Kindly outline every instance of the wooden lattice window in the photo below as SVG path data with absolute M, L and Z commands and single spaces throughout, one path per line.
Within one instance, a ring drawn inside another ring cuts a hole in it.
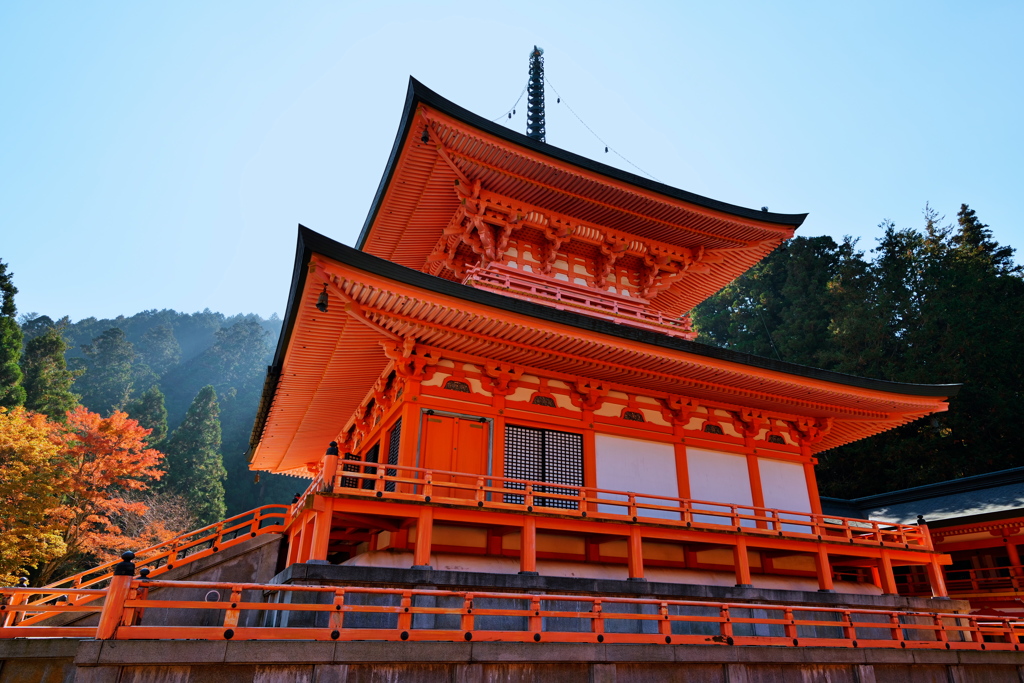
M 574 486 L 583 486 L 583 440 L 580 434 L 511 425 L 506 425 L 505 441 L 504 473 L 506 477 Z M 534 506 L 567 509 L 577 509 L 579 504 L 575 501 L 545 497 L 534 495 Z M 551 486 L 535 486 L 534 493 L 551 493 L 575 495 L 578 490 Z M 504 494 L 504 503 L 523 504 L 526 496 L 519 494 Z M 504 488 L 525 490 L 525 484 L 510 482 Z
M 703 431 L 707 433 L 722 435 L 725 435 L 723 430 L 720 426 L 713 424 L 709 423 L 704 426 Z
M 629 421 L 642 422 L 646 421 L 642 413 L 638 411 L 630 411 L 628 410 L 623 412 L 622 418 Z
M 548 407 L 556 407 L 555 401 L 552 397 L 540 395 L 535 395 L 532 400 L 532 404 Z
M 468 383 L 461 381 L 452 379 L 447 381 L 443 387 L 448 390 L 466 393 L 470 393 L 470 388 Z
M 783 437 L 779 435 L 772 434 L 767 436 L 767 441 L 775 444 L 785 444 L 785 441 Z
M 348 488 L 358 488 L 359 486 L 357 477 L 351 477 L 341 476 L 341 487 Z M 342 472 L 360 472 L 360 466 L 356 464 L 342 464 Z M 362 459 L 359 456 L 351 453 L 346 453 L 344 456 L 344 460 L 349 461 L 359 461 Z
M 400 417 L 394 425 L 390 433 L 388 444 L 387 464 L 392 465 L 397 465 L 399 458 L 402 420 Z M 385 490 L 391 492 L 395 492 L 396 482 L 385 482 Z M 386 476 L 397 476 L 397 469 L 390 468 L 386 468 Z
M 378 443 L 373 445 L 367 453 L 365 459 L 366 463 L 379 463 L 380 448 L 380 444 Z M 363 479 L 361 488 L 365 490 L 372 490 L 376 483 L 371 479 Z M 364 472 L 368 475 L 377 475 L 377 468 L 366 466 Z

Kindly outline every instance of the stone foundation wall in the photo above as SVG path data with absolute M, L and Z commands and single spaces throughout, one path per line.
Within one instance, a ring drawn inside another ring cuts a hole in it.
M 353 683 L 397 681 L 404 683 L 513 683 L 571 681 L 598 683 L 634 683 L 657 681 L 700 683 L 812 682 L 845 683 L 1021 683 L 1024 679 L 1024 653 L 756 647 L 484 643 L 426 643 L 247 641 L 77 641 L 65 639 L 0 640 L 0 683 Z

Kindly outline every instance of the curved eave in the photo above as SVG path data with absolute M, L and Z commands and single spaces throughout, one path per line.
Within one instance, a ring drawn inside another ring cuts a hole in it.
M 582 157 L 545 142 L 540 142 L 483 118 L 442 97 L 411 77 L 397 136 L 394 141 L 389 159 L 369 213 L 360 233 L 356 248 L 365 249 L 371 228 L 376 220 L 397 165 L 403 146 L 415 124 L 417 108 L 421 103 L 468 126 L 539 156 L 595 174 L 617 183 L 624 183 L 670 200 L 684 203 L 744 220 L 776 225 L 795 229 L 803 223 L 808 214 L 783 214 L 746 208 L 708 198 Z
M 306 284 L 309 262 L 317 255 L 373 277 L 463 302 L 468 306 L 485 307 L 519 319 L 536 320 L 576 329 L 644 348 L 646 353 L 672 352 L 695 358 L 705 358 L 735 375 L 754 372 L 767 377 L 801 379 L 806 385 L 836 389 L 846 387 L 891 395 L 894 399 L 923 398 L 920 409 L 896 416 L 887 429 L 943 408 L 940 401 L 957 393 L 959 385 L 930 385 L 898 383 L 857 377 L 748 355 L 619 325 L 606 321 L 476 289 L 409 269 L 348 247 L 300 226 L 295 272 L 282 334 L 265 386 L 251 440 L 250 460 L 253 467 L 281 471 L 294 469 L 295 463 L 283 468 L 264 459 L 257 463 L 252 459 L 264 435 L 268 416 L 286 397 L 277 395 L 282 371 L 289 372 L 287 356 L 298 321 L 313 308 L 317 292 Z M 344 403 L 352 403 L 353 410 L 386 364 L 372 331 L 361 325 L 346 326 L 344 330 L 319 331 L 302 322 L 303 343 L 319 345 L 314 355 L 321 360 L 313 363 L 305 361 L 305 369 L 334 383 L 334 391 L 347 391 Z M 331 404 L 339 408 L 330 415 L 319 415 L 312 405 L 310 395 L 300 399 L 297 395 L 291 398 L 293 414 L 317 423 L 314 451 L 332 438 L 348 416 L 337 402 Z M 328 365 L 332 364 L 348 372 L 363 373 L 358 377 L 346 377 L 341 390 Z M 833 447 L 855 439 L 852 433 L 828 447 Z M 371 335 L 357 343 L 356 336 Z

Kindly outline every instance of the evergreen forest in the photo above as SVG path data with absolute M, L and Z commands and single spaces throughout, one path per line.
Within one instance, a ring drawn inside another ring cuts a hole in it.
M 852 237 L 838 243 L 829 237 L 795 237 L 692 312 L 700 341 L 746 353 L 854 375 L 897 382 L 932 384 L 961 383 L 958 395 L 949 401 L 949 410 L 862 441 L 822 453 L 817 471 L 822 495 L 852 498 L 1024 465 L 1024 435 L 1015 427 L 1024 376 L 1024 284 L 1020 267 L 1014 263 L 1014 248 L 997 243 L 990 229 L 968 205 L 962 205 L 955 218 L 948 221 L 926 205 L 920 226 L 901 227 L 885 221 L 877 244 L 864 248 Z
M 198 523 L 208 524 L 267 503 L 287 503 L 295 493 L 296 481 L 262 472 L 258 482 L 247 466 L 246 455 L 259 397 L 282 322 L 275 316 L 265 320 L 253 314 L 229 316 L 207 310 L 190 314 L 167 310 L 153 310 L 113 319 L 87 318 L 76 322 L 30 313 L 18 316 L 23 339 L 22 368 L 24 389 L 51 386 L 52 382 L 34 380 L 40 359 L 51 358 L 62 349 L 70 382 L 64 404 L 52 405 L 54 398 L 28 396 L 23 405 L 55 417 L 79 403 L 102 416 L 121 409 L 151 431 L 149 445 L 167 454 L 161 488 L 184 496 Z

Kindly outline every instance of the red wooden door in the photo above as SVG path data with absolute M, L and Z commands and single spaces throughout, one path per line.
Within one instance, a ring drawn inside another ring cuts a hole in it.
M 487 423 L 477 419 L 427 414 L 425 418 L 421 457 L 421 467 L 439 472 L 433 475 L 436 496 L 464 498 L 474 498 L 477 475 L 486 474 L 489 436 Z M 455 482 L 466 488 L 456 488 L 444 486 L 444 482 Z M 465 473 L 472 476 L 459 476 L 440 472 L 450 472 Z

